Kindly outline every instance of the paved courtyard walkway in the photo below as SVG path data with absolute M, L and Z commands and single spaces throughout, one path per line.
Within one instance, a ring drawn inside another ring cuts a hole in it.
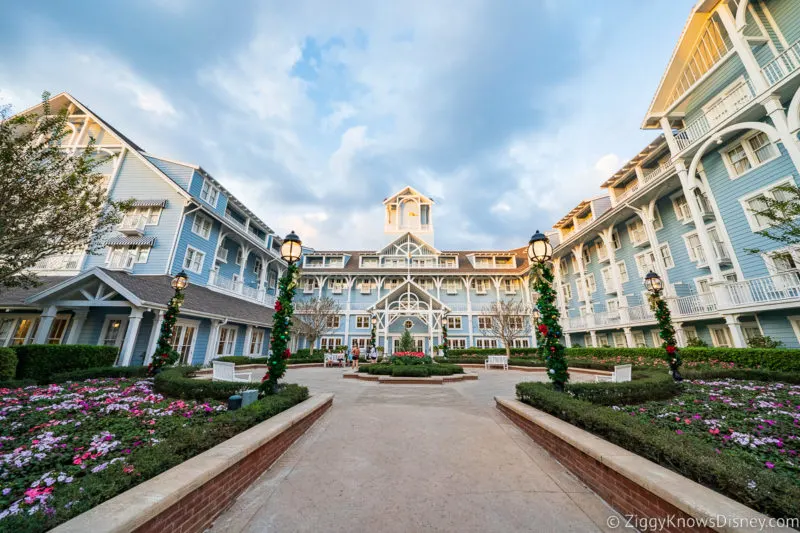
M 341 369 L 306 368 L 288 370 L 287 381 L 307 385 L 312 393 L 335 392 L 333 407 L 267 471 L 216 522 L 212 531 L 229 532 L 410 532 L 433 531 L 439 532 L 594 531 L 607 530 L 606 519 L 615 512 L 497 411 L 492 400 L 495 395 L 513 396 L 516 382 L 543 379 L 543 375 L 512 371 L 479 371 L 480 380 L 446 385 L 384 385 L 343 379 Z

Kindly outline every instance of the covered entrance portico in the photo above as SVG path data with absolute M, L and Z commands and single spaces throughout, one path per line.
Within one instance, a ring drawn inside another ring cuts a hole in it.
M 376 335 L 378 344 L 383 346 L 385 355 L 395 351 L 400 338 L 406 328 L 410 331 L 417 345 L 417 349 L 433 356 L 433 346 L 442 343 L 442 326 L 444 318 L 450 310 L 447 306 L 411 279 L 406 279 L 403 283 L 381 299 L 367 310 L 377 318 Z

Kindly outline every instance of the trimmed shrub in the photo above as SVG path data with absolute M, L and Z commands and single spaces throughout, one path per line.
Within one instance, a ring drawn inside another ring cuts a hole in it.
M 63 383 L 69 381 L 82 381 L 90 379 L 105 378 L 143 378 L 147 377 L 148 371 L 147 367 L 102 367 L 78 370 L 54 374 L 50 378 L 50 383 Z
M 549 384 L 537 383 L 519 383 L 517 387 L 517 397 L 522 401 L 659 464 L 770 516 L 787 518 L 800 516 L 800 487 L 786 479 L 775 475 L 761 467 L 755 466 L 735 455 L 718 455 L 713 445 L 697 439 L 686 439 L 669 430 L 645 424 L 626 414 L 554 391 Z
M 685 379 L 694 380 L 704 380 L 729 379 L 771 382 L 780 382 L 794 384 L 800 384 L 800 372 L 785 372 L 755 369 L 751 369 L 735 368 L 731 369 L 721 368 L 690 368 L 680 372 Z
M 167 369 L 156 375 L 154 382 L 154 390 L 169 397 L 202 401 L 212 399 L 224 401 L 233 395 L 250 388 L 257 389 L 259 383 L 212 381 L 208 379 L 194 379 L 190 377 L 200 368 L 191 366 L 180 366 Z
M 18 360 L 16 353 L 13 349 L 7 348 L 0 348 L 0 381 L 7 381 L 12 380 L 16 375 Z
M 490 355 L 505 355 L 506 351 L 505 348 L 471 348 L 467 349 L 452 349 L 448 350 L 448 358 L 452 357 L 459 358 L 463 356 L 481 357 L 485 359 L 485 356 Z M 538 348 L 511 348 L 511 356 L 526 357 L 531 357 L 538 356 Z
M 28 379 L 22 379 L 20 380 L 16 380 L 0 381 L 0 389 L 13 389 L 24 388 L 29 386 L 33 386 L 37 385 L 36 380 Z
M 393 365 L 380 363 L 381 364 L 371 364 L 363 367 L 369 374 L 374 375 L 392 375 Z
M 391 374 L 394 377 L 427 377 L 430 375 L 430 371 L 427 366 L 417 365 L 394 365 Z
M 118 354 L 118 348 L 111 346 L 77 345 L 23 345 L 14 347 L 18 360 L 16 378 L 21 379 L 29 378 L 37 380 L 41 384 L 47 384 L 51 375 L 75 370 L 113 366 Z
M 680 384 L 675 382 L 670 375 L 665 372 L 638 372 L 633 374 L 631 382 L 609 383 L 568 383 L 566 387 L 567 393 L 579 399 L 591 402 L 595 404 L 608 406 L 617 405 L 627 405 L 672 398 L 681 392 L 682 388 Z
M 440 363 L 426 366 L 429 372 L 429 376 L 447 376 L 457 374 L 464 374 L 464 369 L 458 365 L 452 364 Z

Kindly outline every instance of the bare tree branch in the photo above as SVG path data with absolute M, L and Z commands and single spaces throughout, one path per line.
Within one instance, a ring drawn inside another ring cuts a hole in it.
M 498 301 L 482 308 L 482 315 L 490 319 L 488 328 L 481 328 L 482 335 L 498 338 L 502 341 L 506 351 L 506 355 L 510 357 L 510 351 L 515 339 L 526 337 L 530 334 L 531 324 L 527 307 L 522 301 L 516 300 Z
M 329 297 L 313 298 L 296 302 L 294 315 L 299 332 L 307 337 L 311 346 L 311 352 L 313 355 L 313 348 L 315 341 L 331 330 L 335 329 L 331 324 L 333 317 L 337 317 L 340 312 L 340 307 L 337 301 Z

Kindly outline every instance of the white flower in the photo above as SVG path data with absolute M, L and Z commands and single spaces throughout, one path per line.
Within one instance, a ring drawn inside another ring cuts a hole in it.
M 549 373 L 554 374 L 555 374 L 555 370 L 553 369 L 551 369 L 550 368 Z

